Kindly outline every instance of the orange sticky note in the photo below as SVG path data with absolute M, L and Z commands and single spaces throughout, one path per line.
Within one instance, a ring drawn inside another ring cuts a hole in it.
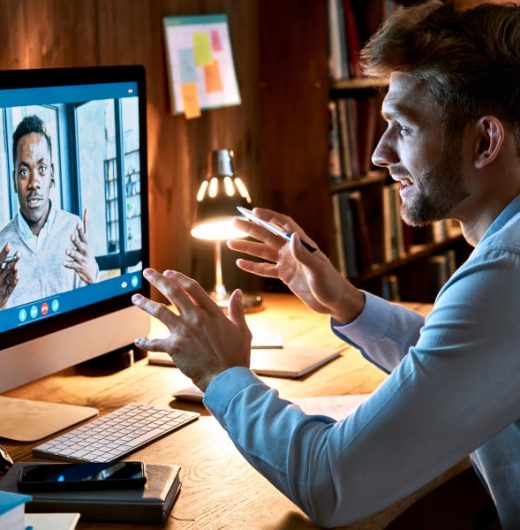
M 182 95 L 184 111 L 184 116 L 188 119 L 199 117 L 201 115 L 200 106 L 197 90 L 197 83 L 183 83 L 181 86 Z
M 220 69 L 218 61 L 214 60 L 211 64 L 205 65 L 204 68 L 205 88 L 207 93 L 217 92 L 221 92 L 223 90 L 222 81 L 220 73 Z

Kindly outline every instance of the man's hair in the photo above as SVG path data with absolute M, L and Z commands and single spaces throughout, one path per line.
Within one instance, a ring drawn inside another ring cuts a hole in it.
M 365 74 L 371 76 L 388 76 L 392 72 L 405 72 L 426 81 L 432 100 L 446 115 L 446 130 L 451 132 L 486 114 L 494 115 L 513 128 L 520 153 L 520 6 L 512 4 L 482 4 L 464 11 L 458 11 L 453 5 L 434 0 L 421 5 L 404 9 L 388 19 L 362 50 L 361 61 Z
M 35 115 L 26 116 L 18 125 L 13 134 L 13 164 L 16 164 L 17 146 L 20 139 L 27 134 L 34 133 L 41 134 L 46 140 L 51 157 L 52 159 L 52 154 L 51 139 L 49 134 L 42 119 Z

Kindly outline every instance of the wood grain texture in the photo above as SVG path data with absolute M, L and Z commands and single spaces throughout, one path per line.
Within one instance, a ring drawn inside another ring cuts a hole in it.
M 196 277 L 208 288 L 214 286 L 213 249 L 210 244 L 195 242 L 190 234 L 198 183 L 205 174 L 208 151 L 217 148 L 234 148 L 238 173 L 244 177 L 256 204 L 285 211 L 294 216 L 322 243 L 329 228 L 310 215 L 310 208 L 319 211 L 328 206 L 326 174 L 327 147 L 326 86 L 315 86 L 326 78 L 326 3 L 321 0 L 280 0 L 276 2 L 259 0 L 0 0 L 1 69 L 17 69 L 142 63 L 147 70 L 148 113 L 149 191 L 152 265 L 158 269 L 173 268 Z M 227 13 L 233 52 L 242 101 L 242 105 L 203 112 L 201 119 L 188 120 L 171 114 L 162 23 L 163 16 Z M 259 285 L 257 281 L 236 271 L 231 251 L 224 249 L 225 280 L 229 287 Z M 269 97 L 264 97 L 265 87 L 269 88 Z
M 181 403 L 171 399 L 172 392 L 188 385 L 188 379 L 174 368 L 147 365 L 144 359 L 128 369 L 114 373 L 84 368 L 72 368 L 8 392 L 8 396 L 93 406 L 99 408 L 102 414 L 131 402 L 148 403 L 167 408 L 171 406 L 187 410 L 197 410 L 203 415 L 199 420 L 132 454 L 130 458 L 154 464 L 173 462 L 181 466 L 183 484 L 181 493 L 166 523 L 160 528 L 180 530 L 214 530 L 220 528 L 228 530 L 305 530 L 317 528 L 305 515 L 250 466 L 234 447 L 224 430 L 201 405 Z M 355 349 L 342 343 L 330 330 L 327 316 L 313 313 L 292 295 L 266 295 L 266 310 L 247 316 L 249 324 L 256 333 L 279 333 L 287 344 L 313 344 L 317 346 L 342 346 L 344 350 L 341 356 L 303 380 L 290 380 L 278 378 L 262 378 L 287 398 L 371 392 L 385 379 L 385 375 L 363 359 Z M 351 530 L 382 529 L 418 499 L 467 467 L 467 462 L 463 462 L 419 491 L 374 516 L 344 528 Z M 107 528 L 122 530 L 154 529 L 158 525 L 111 524 L 80 521 L 77 530 L 95 530 Z M 31 444 L 6 443 L 5 447 L 16 461 L 31 460 Z M 412 308 L 426 313 L 431 306 L 413 304 Z

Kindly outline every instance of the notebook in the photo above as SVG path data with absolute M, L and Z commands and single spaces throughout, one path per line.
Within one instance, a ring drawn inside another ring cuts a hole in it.
M 301 378 L 311 373 L 327 363 L 340 356 L 340 350 L 332 348 L 323 348 L 299 346 L 286 346 L 283 348 L 256 348 L 251 350 L 251 369 L 259 375 L 289 378 Z M 174 363 L 168 354 L 160 352 L 148 352 L 148 363 L 174 367 Z
M 179 466 L 175 465 L 157 465 L 145 464 L 145 472 L 148 480 L 144 487 L 138 489 L 58 492 L 31 492 L 32 501 L 26 504 L 26 513 L 57 512 L 78 512 L 83 520 L 141 522 L 164 522 L 169 514 L 180 489 Z M 17 480 L 23 462 L 18 462 L 12 467 L 0 482 L 0 490 L 18 493 Z M 35 464 L 31 462 L 25 464 Z

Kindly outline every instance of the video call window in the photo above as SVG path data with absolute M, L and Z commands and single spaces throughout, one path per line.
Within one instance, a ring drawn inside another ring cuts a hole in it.
M 13 184 L 12 135 L 17 126 L 24 117 L 34 115 L 42 119 L 51 138 L 55 183 L 50 196 L 53 204 L 82 218 L 86 208 L 87 214 L 89 243 L 100 270 L 99 281 L 141 269 L 141 250 L 142 246 L 141 215 L 138 97 L 126 97 L 125 98 L 92 100 L 87 102 L 50 105 L 33 105 L 0 109 L 0 176 L 0 227 L 5 226 L 18 211 L 18 199 Z

